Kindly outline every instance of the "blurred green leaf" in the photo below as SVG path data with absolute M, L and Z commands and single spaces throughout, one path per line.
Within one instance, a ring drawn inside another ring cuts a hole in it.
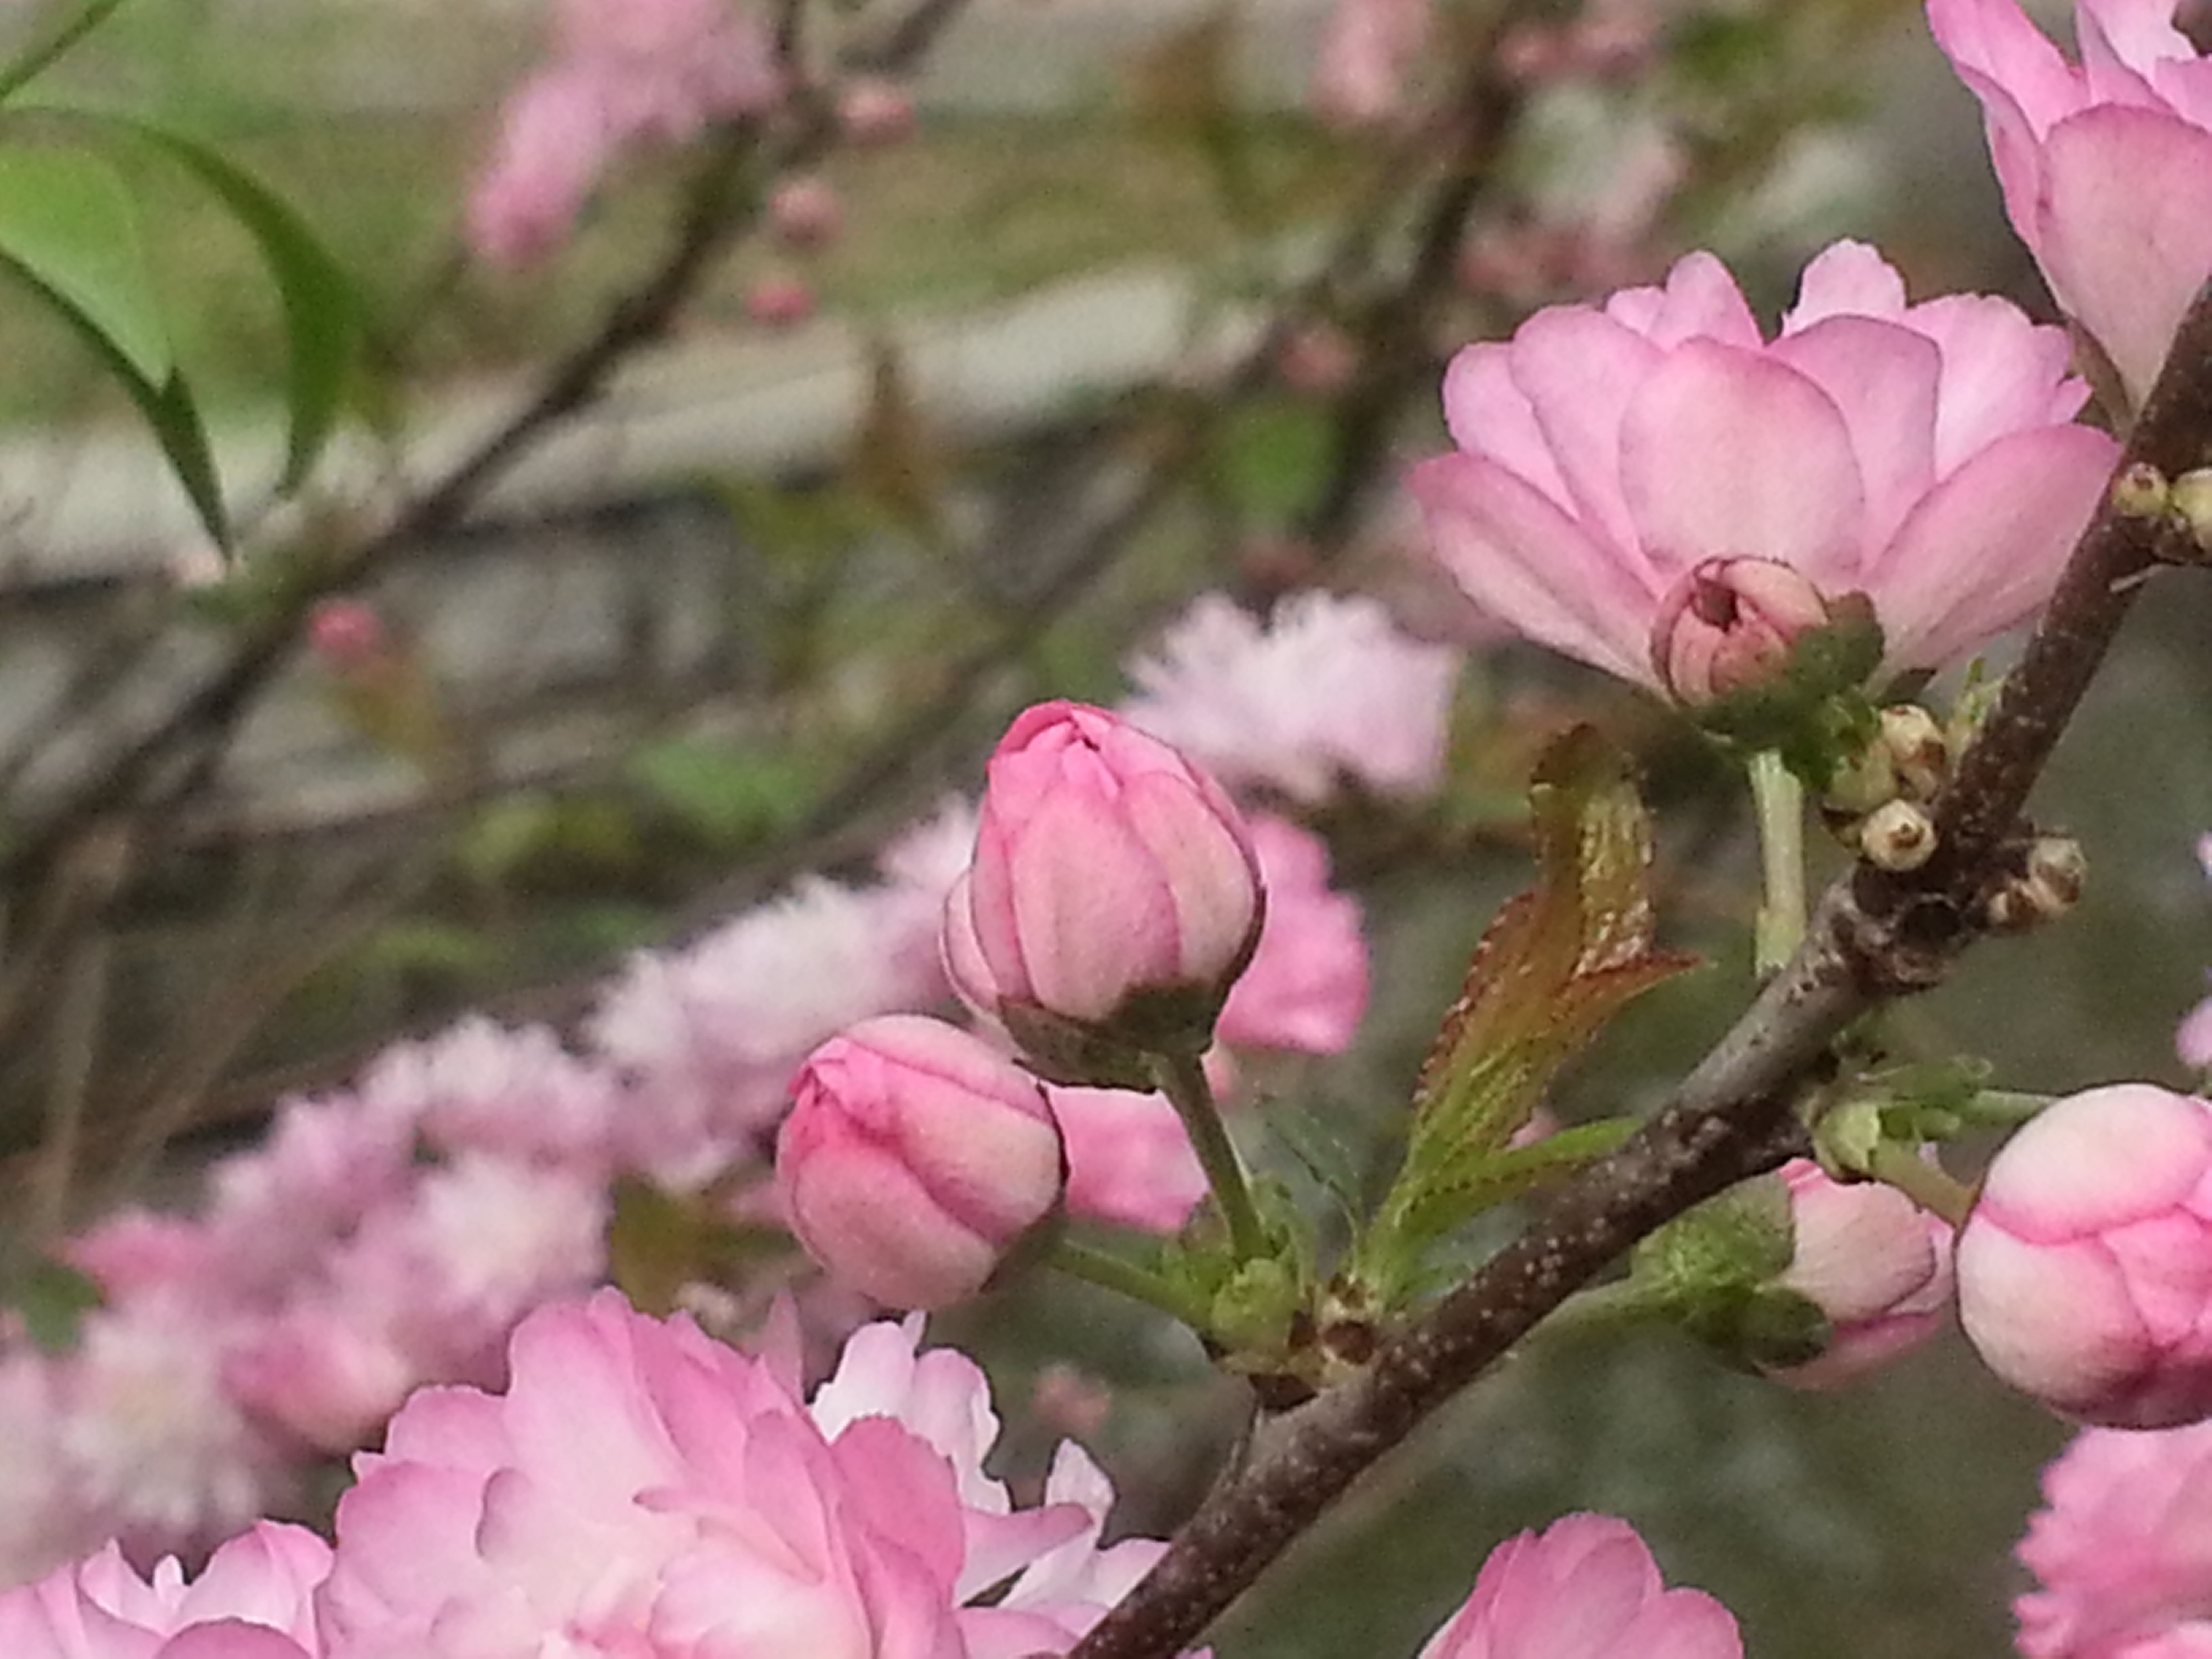
M 0 149 L 0 257 L 81 326 L 100 336 L 135 375 L 155 387 L 167 382 L 173 367 L 171 346 L 142 242 L 134 204 L 120 178 L 106 161 L 76 150 L 15 145 Z
M 1232 507 L 1247 518 L 1275 526 L 1291 525 L 1316 506 L 1334 468 L 1335 435 L 1326 409 L 1314 403 L 1284 398 L 1249 401 L 1235 409 L 1219 425 L 1214 453 L 1214 476 Z
M 148 121 L 70 106 L 56 106 L 74 118 L 148 144 L 196 177 L 228 206 L 235 222 L 253 239 L 279 295 L 288 331 L 288 459 L 280 488 L 289 491 L 304 479 L 336 422 L 362 331 L 361 300 L 348 276 L 293 208 L 249 173 L 200 140 Z
M 711 1196 L 672 1194 L 633 1177 L 617 1179 L 607 1237 L 610 1278 L 641 1311 L 664 1316 L 677 1310 L 681 1292 L 689 1284 L 734 1284 L 763 1256 L 791 1249 L 789 1236 L 774 1229 L 742 1227 L 726 1219 Z
M 104 1299 L 97 1282 L 80 1270 L 49 1258 L 36 1258 L 9 1287 L 8 1303 L 21 1320 L 24 1332 L 41 1352 L 52 1356 L 69 1352 L 77 1346 L 83 1316 L 101 1305 Z
M 711 847 L 725 850 L 740 849 L 794 822 L 811 796 L 810 775 L 801 763 L 780 754 L 742 753 L 696 739 L 677 739 L 652 745 L 633 757 L 627 768 L 631 779 L 685 830 Z
M 3 103 L 77 46 L 119 6 L 121 0 L 90 0 L 79 13 L 43 39 L 33 41 L 0 70 L 0 101 Z

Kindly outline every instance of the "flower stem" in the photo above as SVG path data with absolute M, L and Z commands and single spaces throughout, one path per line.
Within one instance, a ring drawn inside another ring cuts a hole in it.
M 1224 1127 L 1199 1054 L 1159 1053 L 1152 1056 L 1156 1079 L 1182 1121 L 1228 1229 L 1232 1250 L 1239 1261 L 1255 1260 L 1271 1254 L 1269 1241 L 1253 1200 L 1246 1170 Z
M 1804 862 L 1804 790 L 1776 750 L 1759 750 L 1751 757 L 1749 766 L 1761 848 L 1764 894 L 1755 922 L 1753 961 L 1762 979 L 1788 963 L 1804 939 L 1807 902 Z
M 1201 1332 L 1206 1328 L 1206 1312 L 1161 1275 L 1113 1253 L 1062 1237 L 1053 1245 L 1047 1264 L 1076 1278 L 1129 1297 Z
M 1895 1142 L 1878 1143 L 1867 1158 L 1868 1170 L 1875 1179 L 1900 1191 L 1921 1208 L 1958 1228 L 1963 1226 L 1974 1204 L 1975 1190 L 1951 1176 L 1936 1164 L 1921 1157 L 1917 1152 Z
M 2054 1102 L 2055 1097 L 2026 1092 L 1981 1090 L 1960 1109 L 1960 1115 L 1972 1125 L 1986 1127 L 2015 1127 L 2027 1123 Z

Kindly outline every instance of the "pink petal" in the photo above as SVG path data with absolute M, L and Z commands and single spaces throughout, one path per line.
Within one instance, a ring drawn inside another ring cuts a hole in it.
M 1927 16 L 1937 43 L 1976 92 L 1992 86 L 2015 106 L 2039 135 L 2082 106 L 2085 95 L 2076 70 L 2027 16 L 2016 0 L 1928 0 Z
M 1932 481 L 1942 362 L 1936 345 L 1905 326 L 1867 317 L 1837 314 L 1815 322 L 1776 342 L 1769 355 L 1802 373 L 1827 393 L 1844 418 L 1866 492 L 1865 549 L 1878 550 L 1885 544 Z
M 1808 329 L 1827 318 L 1840 315 L 1890 319 L 1900 317 L 1905 310 L 1905 291 L 1902 276 L 1868 244 L 1845 240 L 1834 244 L 1813 258 L 1801 275 L 1797 304 L 1784 317 L 1781 333 L 1785 337 Z
M 1448 428 L 1455 444 L 1468 453 L 1486 456 L 1517 475 L 1562 507 L 1571 507 L 1572 500 L 1559 471 L 1549 441 L 1539 424 L 1528 397 L 1516 381 L 1510 344 L 1486 341 L 1467 347 L 1455 354 L 1448 366 L 1443 388 L 1443 404 Z
M 1887 662 L 1892 668 L 1934 667 L 1959 659 L 1993 636 L 2027 619 L 2046 602 L 2075 540 L 2100 499 L 2118 449 L 2111 438 L 2086 427 L 2054 427 L 2016 434 L 1990 445 L 1923 499 L 1875 563 L 1870 586 L 1886 632 Z
M 1416 465 L 1407 475 L 1407 486 L 1422 508 L 1437 556 L 1470 601 L 1525 636 L 1627 679 L 1657 688 L 1649 660 L 1648 634 L 1662 593 L 1643 560 L 1595 542 L 1553 502 L 1503 466 L 1473 455 L 1448 455 Z
M 1638 388 L 1622 427 L 1621 464 L 1624 488 L 1646 555 L 1656 569 L 1671 578 L 1708 557 L 1750 556 L 1786 564 L 1828 592 L 1846 591 L 1858 584 L 1865 497 L 1848 429 L 1836 404 L 1808 378 L 1779 362 L 1731 347 L 1697 339 L 1680 346 Z
M 1560 501 L 1595 532 L 1624 550 L 1637 547 L 1634 528 L 1622 490 L 1619 460 L 1622 421 L 1632 392 L 1662 362 L 1664 354 L 1643 337 L 1603 313 L 1583 307 L 1558 307 L 1540 313 L 1522 325 L 1511 344 L 1511 368 L 1516 383 L 1526 395 L 1570 494 Z
M 1764 341 L 1756 319 L 1727 268 L 1711 254 L 1698 251 L 1685 257 L 1671 269 L 1663 289 L 1625 289 L 1607 301 L 1607 315 L 1632 328 L 1662 348 L 1670 348 L 1692 339 L 1708 339 L 1757 350 Z
M 2086 382 L 2066 376 L 2072 348 L 2063 329 L 2036 325 L 2010 302 L 1989 296 L 1963 294 L 1942 296 L 1911 309 L 1907 325 L 1936 343 L 1943 365 L 1935 439 L 1936 475 L 1944 477 L 1996 439 L 2029 426 L 2069 420 L 2079 412 L 2089 394 Z
M 2007 1233 L 2039 1243 L 2056 1243 L 2148 1217 L 2187 1200 L 2212 1164 L 2212 1107 L 2148 1085 L 2117 1085 L 2086 1091 L 2045 1109 L 2014 1134 L 1991 1164 L 1982 1203 Z
M 1157 861 L 1125 823 L 1102 807 L 1093 793 L 1069 788 L 1046 799 L 1024 826 L 1008 863 L 1014 916 L 1034 996 L 1037 1002 L 1073 1017 L 1097 1018 L 1109 1015 L 1129 984 L 1171 977 L 1177 968 L 1177 920 Z M 981 896 L 984 870 L 979 860 L 975 886 Z
M 2061 304 L 2098 339 L 2138 404 L 2158 374 L 2185 309 L 2212 270 L 2212 133 L 2164 114 L 2110 106 L 2088 111 L 2062 124 L 2050 134 L 2045 154 L 2045 185 L 2032 240 Z
M 2118 1271 L 2094 1247 L 2065 1249 L 2025 1244 L 1996 1227 L 1970 1224 L 1960 1236 L 1958 1259 L 1960 1323 L 1987 1364 L 2008 1382 L 2061 1409 L 2087 1407 L 2111 1398 L 2148 1365 L 2153 1358 L 2148 1334 L 2134 1316 Z

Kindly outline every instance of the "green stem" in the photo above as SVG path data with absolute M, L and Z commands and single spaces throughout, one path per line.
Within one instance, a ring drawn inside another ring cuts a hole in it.
M 2054 1096 L 2003 1091 L 1979 1091 L 1960 1109 L 1960 1115 L 1972 1125 L 1990 1127 L 2016 1127 L 2027 1123 L 2053 1103 Z
M 1938 1165 L 1898 1143 L 1878 1143 L 1867 1159 L 1869 1172 L 1876 1179 L 1903 1193 L 1920 1207 L 1956 1227 L 1963 1226 L 1974 1203 L 1974 1190 L 1950 1176 Z
M 1046 1260 L 1048 1265 L 1077 1278 L 1128 1297 L 1201 1332 L 1206 1328 L 1206 1310 L 1176 1289 L 1165 1278 L 1110 1252 L 1063 1238 L 1056 1242 Z
M 1760 750 L 1751 757 L 1749 766 L 1761 848 L 1764 894 L 1755 922 L 1754 957 L 1757 971 L 1763 979 L 1785 964 L 1794 955 L 1804 939 L 1807 904 L 1804 860 L 1804 793 L 1802 785 L 1775 750 Z
M 1156 1079 L 1180 1116 L 1228 1229 L 1233 1254 L 1241 1263 L 1271 1255 L 1268 1239 L 1252 1198 L 1248 1176 L 1222 1121 L 1198 1054 L 1162 1054 L 1152 1055 Z

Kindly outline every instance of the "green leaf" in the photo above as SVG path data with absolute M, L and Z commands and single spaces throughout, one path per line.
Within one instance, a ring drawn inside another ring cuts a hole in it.
M 1249 518 L 1278 526 L 1291 525 L 1316 504 L 1333 471 L 1335 433 L 1325 410 L 1314 404 L 1285 398 L 1258 400 L 1236 408 L 1221 424 L 1216 441 L 1214 471 L 1230 504 Z
M 36 1258 L 9 1288 L 8 1301 L 22 1322 L 24 1332 L 40 1352 L 49 1355 L 63 1355 L 76 1348 L 83 1316 L 101 1305 L 103 1297 L 97 1282 L 80 1270 L 49 1258 Z
M 7 262 L 82 327 L 99 336 L 139 379 L 155 387 L 168 382 L 173 366 L 170 340 L 159 308 L 131 196 L 113 168 L 97 157 L 70 149 L 11 146 L 0 150 L 0 259 Z
M 1624 757 L 1590 728 L 1580 726 L 1553 744 L 1538 763 L 1529 795 L 1540 877 L 1536 889 L 1504 906 L 1477 949 L 1462 998 L 1449 1012 L 1419 1080 L 1406 1162 L 1370 1236 L 1366 1261 L 1387 1300 L 1396 1293 L 1428 1243 L 1540 1176 L 1542 1156 L 1509 1151 L 1507 1142 L 1529 1119 L 1560 1066 L 1582 1050 L 1628 1001 L 1692 965 L 1692 958 L 1655 948 L 1655 918 L 1648 890 L 1651 830 Z M 1576 1156 L 1577 1143 L 1561 1140 L 1560 1154 Z
M 652 745 L 633 756 L 627 766 L 628 775 L 685 830 L 708 846 L 722 850 L 740 850 L 793 823 L 811 797 L 811 780 L 805 766 L 788 757 L 739 752 L 695 739 L 677 739 Z
M 0 70 L 0 102 L 4 102 L 72 50 L 118 7 L 122 0 L 90 0 L 81 12 L 43 40 L 34 41 Z
M 277 291 L 287 328 L 288 457 L 280 488 L 289 492 L 304 479 L 336 424 L 362 330 L 362 307 L 358 293 L 346 273 L 296 211 L 267 186 L 202 140 L 144 119 L 67 103 L 42 101 L 38 106 L 100 131 L 144 143 L 194 176 L 224 204 L 237 224 L 253 240 Z
M 694 1283 L 738 1284 L 758 1261 L 790 1249 L 788 1235 L 775 1229 L 743 1227 L 726 1219 L 710 1195 L 675 1194 L 627 1176 L 616 1181 L 607 1241 L 610 1278 L 641 1311 L 663 1316 L 677 1310 L 683 1289 Z
M 78 335 L 126 392 L 147 422 L 204 526 L 220 546 L 229 547 L 229 527 L 204 423 L 188 381 L 172 359 L 167 335 L 156 305 L 131 200 L 116 173 L 103 161 L 73 151 L 0 149 L 0 262 L 14 269 Z

